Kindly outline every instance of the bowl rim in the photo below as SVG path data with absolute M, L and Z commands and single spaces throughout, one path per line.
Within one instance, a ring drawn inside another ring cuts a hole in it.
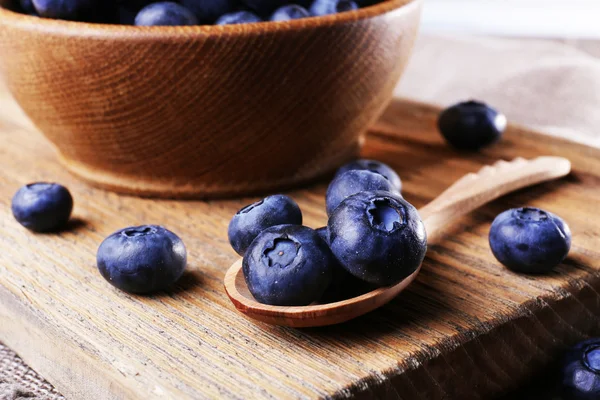
M 252 23 L 225 25 L 164 26 L 140 26 L 82 22 L 42 18 L 20 13 L 0 6 L 0 26 L 8 26 L 20 29 L 45 33 L 80 37 L 84 36 L 111 37 L 128 39 L 143 38 L 183 38 L 215 36 L 249 36 L 275 32 L 308 30 L 318 27 L 334 26 L 398 12 L 408 12 L 413 7 L 420 7 L 422 0 L 384 0 L 380 3 L 351 11 L 328 15 L 279 22 L 267 21 Z

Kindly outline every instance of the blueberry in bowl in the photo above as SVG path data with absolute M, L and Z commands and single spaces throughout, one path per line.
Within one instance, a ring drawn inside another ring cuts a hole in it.
M 378 190 L 391 192 L 399 194 L 395 186 L 387 179 L 383 175 L 367 170 L 351 170 L 336 176 L 327 189 L 326 198 L 326 210 L 328 215 L 331 215 L 344 199 L 357 193 L 365 191 L 376 191 Z
M 474 151 L 490 145 L 494 143 L 500 139 L 507 125 L 506 117 L 493 108 L 484 103 L 472 100 L 465 102 L 459 103 L 444 110 L 440 115 L 438 121 L 438 128 L 442 135 L 453 147 L 463 150 Z
M 424 225 L 416 209 L 409 203 L 396 193 L 380 191 L 358 193 L 345 199 L 335 210 L 328 220 L 330 247 L 336 258 L 345 269 L 356 277 L 379 287 L 393 285 L 399 282 L 417 270 L 423 261 L 427 247 L 427 238 Z
M 67 188 L 59 184 L 53 183 L 39 182 L 25 185 L 18 190 L 12 198 L 11 207 L 13 215 L 18 222 L 29 230 L 36 232 L 49 232 L 56 231 L 66 226 L 71 214 L 73 207 L 73 199 Z
M 398 192 L 401 192 L 402 188 L 402 183 L 400 177 L 391 167 L 384 163 L 376 160 L 366 159 L 360 159 L 349 163 L 339 168 L 336 174 L 336 177 L 351 170 L 367 170 L 381 175 L 387 179 Z
M 179 3 L 194 13 L 200 23 L 211 23 L 217 20 L 222 15 L 235 11 L 238 6 L 238 2 L 234 0 L 180 0 Z
M 290 20 L 310 17 L 310 12 L 301 6 L 293 4 L 283 6 L 274 11 L 270 18 L 271 21 L 286 21 Z
M 314 0 L 310 8 L 311 15 L 316 16 L 320 16 L 340 13 L 355 10 L 359 8 L 357 4 L 352 0 Z
M 302 214 L 300 209 L 296 202 L 288 196 L 282 195 L 271 195 L 259 201 L 244 207 L 237 212 L 230 221 L 228 228 L 228 235 L 229 241 L 232 247 L 239 255 L 243 256 L 252 242 L 262 231 L 273 226 L 280 225 L 302 225 Z
M 588 340 L 581 342 L 569 349 L 565 352 L 560 375 L 560 384 L 562 395 L 565 400 L 595 400 L 600 399 L 600 338 L 593 338 Z
M 157 2 L 149 5 L 140 10 L 135 19 L 135 25 L 140 26 L 172 26 L 197 25 L 198 21 L 195 15 L 191 11 L 179 4 L 174 2 Z
M 215 25 L 225 25 L 238 24 L 255 23 L 263 21 L 259 16 L 254 13 L 250 11 L 244 10 L 236 11 L 222 15 L 216 20 Z
M 320 299 L 330 284 L 332 277 L 333 256 L 328 246 L 313 229 L 304 226 L 294 225 L 279 225 L 263 230 L 251 244 L 243 258 L 243 272 L 246 283 L 250 292 L 257 301 L 264 304 L 283 306 L 301 306 L 308 305 Z
M 540 274 L 549 272 L 562 262 L 567 256 L 571 246 L 571 232 L 566 222 L 556 215 L 538 208 L 530 207 L 523 207 L 508 210 L 498 215 L 493 222 L 489 234 L 489 243 L 494 256 L 504 265 L 511 270 L 519 273 Z
M 148 294 L 166 289 L 174 283 L 183 275 L 187 261 L 187 253 L 184 243 L 177 235 L 163 227 L 155 225 L 145 225 L 125 228 L 115 232 L 106 238 L 99 247 L 97 253 L 97 266 L 100 273 L 110 284 L 123 291 L 139 294 Z

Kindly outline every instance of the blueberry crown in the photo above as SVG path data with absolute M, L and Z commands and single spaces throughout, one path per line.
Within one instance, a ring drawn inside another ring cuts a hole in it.
M 389 198 L 378 198 L 371 200 L 366 210 L 369 221 L 372 226 L 379 230 L 390 233 L 395 231 L 406 223 L 406 213 L 403 206 Z

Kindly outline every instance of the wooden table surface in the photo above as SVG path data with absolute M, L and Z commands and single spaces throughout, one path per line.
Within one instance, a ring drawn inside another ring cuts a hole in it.
M 436 109 L 396 100 L 370 134 L 363 155 L 390 163 L 403 177 L 405 198 L 420 208 L 458 178 L 500 158 L 531 157 L 544 154 L 570 157 L 575 172 L 568 178 L 515 193 L 457 221 L 440 243 L 430 247 L 421 275 L 410 288 L 381 310 L 335 327 L 302 330 L 269 326 L 244 319 L 231 305 L 221 285 L 225 271 L 237 257 L 227 244 L 226 229 L 230 216 L 252 198 L 222 201 L 160 201 L 122 196 L 89 187 L 67 174 L 60 166 L 52 149 L 40 135 L 11 123 L 0 123 L 0 157 L 4 162 L 0 174 L 0 320 L 0 338 L 61 391 L 72 399 L 237 398 L 348 398 L 458 399 L 489 398 L 515 388 L 554 359 L 563 346 L 600 331 L 600 228 L 595 224 L 600 190 L 600 151 L 511 127 L 503 142 L 478 154 L 462 155 L 448 148 L 434 130 Z M 104 237 L 120 227 L 145 223 L 163 224 L 180 235 L 188 247 L 189 270 L 172 290 L 149 298 L 119 292 L 102 279 L 95 268 L 95 251 Z M 574 237 L 571 255 L 552 275 L 537 277 L 515 275 L 499 265 L 490 253 L 486 235 L 493 217 L 507 208 L 524 205 L 540 206 L 563 216 L 570 224 Z M 37 180 L 60 181 L 71 189 L 76 203 L 72 228 L 58 235 L 36 235 L 21 228 L 10 215 L 10 197 L 21 184 Z M 317 227 L 325 224 L 324 197 L 326 181 L 289 193 L 300 203 L 308 226 Z

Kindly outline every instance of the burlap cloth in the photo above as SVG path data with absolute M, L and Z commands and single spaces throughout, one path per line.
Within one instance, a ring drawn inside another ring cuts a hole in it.
M 504 112 L 511 121 L 526 125 L 547 133 L 564 137 L 600 147 L 600 42 L 526 40 L 464 37 L 445 37 L 422 35 L 416 45 L 414 55 L 402 81 L 396 91 L 396 95 L 445 106 L 459 100 L 472 98 L 485 100 Z M 30 368 L 12 351 L 0 343 L 0 400 L 29 399 L 50 400 L 65 399 L 52 386 Z M 0 101 L 0 120 L 10 118 L 11 123 L 28 124 L 16 106 L 10 102 Z

